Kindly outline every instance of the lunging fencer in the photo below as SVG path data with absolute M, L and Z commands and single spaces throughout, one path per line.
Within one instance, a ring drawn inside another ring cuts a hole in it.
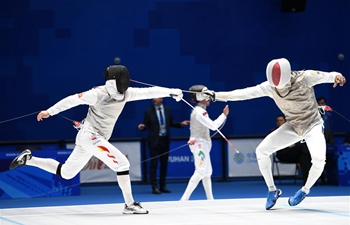
M 123 214 L 147 214 L 148 210 L 144 209 L 140 203 L 134 201 L 132 193 L 129 171 L 130 164 L 125 155 L 108 141 L 110 138 L 117 120 L 121 113 L 126 103 L 132 101 L 172 96 L 176 101 L 180 101 L 183 95 L 180 89 L 158 87 L 140 88 L 129 87 L 130 79 L 129 71 L 125 66 L 119 65 L 116 65 L 107 67 L 104 72 L 105 84 L 91 89 L 85 92 L 69 96 L 63 99 L 48 109 L 40 112 L 37 116 L 37 120 L 39 121 L 79 105 L 89 105 L 87 116 L 77 127 L 78 131 L 74 149 L 64 164 L 60 164 L 58 161 L 48 158 L 39 158 L 32 155 L 29 149 L 24 151 L 11 162 L 10 169 L 25 165 L 34 166 L 60 176 L 65 179 L 70 179 L 77 175 L 93 155 L 102 161 L 111 169 L 116 172 L 118 184 L 122 192 L 125 202 L 125 206 L 123 210 Z
M 211 138 L 209 133 L 209 129 L 214 131 L 221 127 L 225 121 L 229 113 L 229 109 L 227 105 L 226 106 L 221 114 L 215 121 L 211 120 L 205 108 L 210 105 L 210 100 L 205 99 L 202 93 L 203 88 L 207 90 L 207 87 L 200 85 L 195 85 L 189 88 L 190 92 L 190 101 L 196 103 L 196 105 L 192 111 L 190 119 L 190 137 L 188 143 L 194 159 L 195 169 L 194 173 L 191 177 L 184 193 L 180 200 L 185 201 L 189 200 L 192 193 L 197 186 L 201 180 L 208 200 L 212 200 L 214 199 L 212 191 L 212 184 L 211 180 L 212 170 L 210 155 L 212 144 Z
M 267 66 L 266 71 L 267 81 L 253 87 L 249 87 L 226 92 L 216 92 L 209 90 L 203 90 L 203 95 L 208 99 L 227 102 L 232 101 L 245 100 L 268 96 L 273 99 L 278 107 L 286 117 L 287 122 L 271 133 L 260 143 L 256 150 L 259 168 L 268 187 L 268 194 L 265 208 L 269 210 L 275 205 L 277 200 L 283 192 L 275 186 L 271 169 L 271 164 L 270 155 L 277 151 L 305 139 L 311 155 L 312 163 L 307 180 L 304 186 L 289 198 L 288 202 L 290 206 L 298 205 L 309 193 L 311 188 L 322 174 L 325 165 L 326 153 L 326 144 L 323 132 L 324 128 L 322 119 L 318 111 L 318 107 L 314 92 L 313 86 L 323 83 L 334 83 L 333 88 L 338 85 L 343 86 L 346 81 L 345 77 L 338 72 L 326 72 L 310 70 L 292 71 L 289 61 L 284 58 L 271 60 Z

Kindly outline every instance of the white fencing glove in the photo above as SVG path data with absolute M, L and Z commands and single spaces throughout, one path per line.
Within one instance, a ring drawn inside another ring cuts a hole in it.
M 215 96 L 215 92 L 212 90 L 208 90 L 207 88 L 203 88 L 202 90 L 202 94 L 203 96 L 206 100 L 215 102 L 216 101 Z
M 177 102 L 181 101 L 182 97 L 183 99 L 183 94 L 181 89 L 173 88 L 171 90 L 170 96 L 174 98 Z

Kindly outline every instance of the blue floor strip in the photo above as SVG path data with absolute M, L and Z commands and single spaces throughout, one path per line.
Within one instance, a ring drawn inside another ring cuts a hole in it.
M 43 197 L 16 199 L 4 199 L 0 200 L 0 208 L 38 207 L 47 206 L 73 205 L 90 204 L 103 204 L 124 203 L 123 197 L 120 189 L 117 183 L 110 183 L 106 184 L 87 184 L 81 186 L 81 195 L 77 196 L 57 197 Z M 213 193 L 215 199 L 257 198 L 266 198 L 267 192 L 267 188 L 263 180 L 253 180 L 237 181 L 233 180 L 228 182 L 213 181 L 212 187 Z M 132 187 L 133 196 L 136 202 L 175 201 L 180 199 L 187 186 L 187 181 L 169 181 L 167 187 L 172 193 L 163 193 L 158 195 L 152 194 L 151 184 L 141 184 L 133 182 Z M 312 187 L 310 197 L 323 196 L 350 196 L 350 188 L 327 185 L 323 186 L 320 185 Z M 302 183 L 293 184 L 294 180 L 283 181 L 283 185 L 278 186 L 283 192 L 282 197 L 291 197 L 295 192 L 301 188 Z M 190 200 L 202 200 L 206 199 L 204 189 L 200 182 L 191 196 Z

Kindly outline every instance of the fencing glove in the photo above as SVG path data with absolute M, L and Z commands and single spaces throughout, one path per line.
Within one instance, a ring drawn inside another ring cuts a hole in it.
M 206 100 L 215 102 L 216 101 L 215 96 L 215 92 L 212 90 L 208 90 L 206 87 L 202 89 L 202 94 L 203 96 Z
M 170 94 L 170 96 L 174 98 L 177 102 L 181 101 L 182 97 L 183 99 L 183 94 L 181 89 L 173 88 L 172 87 Z

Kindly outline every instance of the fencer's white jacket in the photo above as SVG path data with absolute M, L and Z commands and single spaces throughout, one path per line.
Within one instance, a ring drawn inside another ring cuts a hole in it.
M 194 108 L 192 111 L 190 121 L 190 138 L 189 142 L 198 140 L 202 139 L 206 141 L 211 141 L 209 130 L 210 129 L 214 131 L 218 129 L 225 121 L 227 116 L 223 113 L 214 121 L 211 120 L 206 110 L 206 106 L 202 104 L 198 103 Z
M 272 98 L 276 104 L 286 117 L 287 122 L 291 125 L 298 135 L 303 136 L 305 133 L 316 125 L 323 124 L 322 118 L 318 112 L 318 107 L 313 87 L 314 86 L 321 83 L 334 83 L 337 72 L 329 72 L 331 73 L 311 70 L 307 70 L 303 71 L 293 71 L 291 75 L 291 81 L 284 89 L 278 89 L 269 85 L 268 80 L 256 86 L 247 88 L 234 90 L 229 92 L 215 92 L 215 98 L 219 101 L 230 101 L 245 100 L 268 96 Z
M 97 132 L 107 140 L 111 137 L 115 124 L 123 109 L 126 103 L 132 101 L 164 97 L 168 97 L 173 94 L 173 89 L 159 87 L 141 88 L 135 88 L 129 87 L 125 93 L 125 99 L 120 101 L 113 99 L 108 93 L 106 87 L 102 85 L 82 93 L 72 95 L 65 98 L 58 102 L 47 110 L 51 116 L 55 115 L 61 112 L 79 105 L 89 105 L 88 113 L 85 119 L 94 129 Z

